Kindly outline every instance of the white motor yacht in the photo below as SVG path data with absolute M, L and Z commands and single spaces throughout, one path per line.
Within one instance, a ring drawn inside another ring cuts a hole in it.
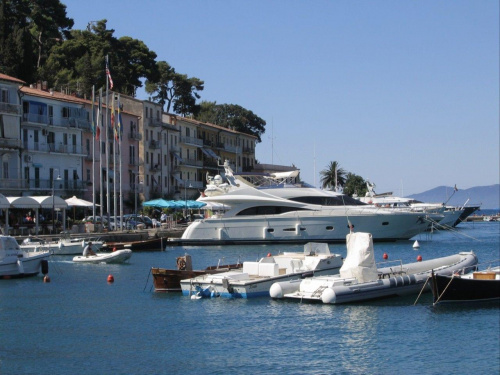
M 258 243 L 275 242 L 306 243 L 311 241 L 326 242 L 343 242 L 352 227 L 357 231 L 371 232 L 375 241 L 389 241 L 409 239 L 427 229 L 432 221 L 436 221 L 443 216 L 435 213 L 392 210 L 365 204 L 344 194 L 319 189 L 300 181 L 298 170 L 284 173 L 266 174 L 245 174 L 235 175 L 226 160 L 223 166 L 225 172 L 208 180 L 205 192 L 198 200 L 207 203 L 216 203 L 229 208 L 227 211 L 204 219 L 197 220 L 187 227 L 181 238 L 182 242 Z

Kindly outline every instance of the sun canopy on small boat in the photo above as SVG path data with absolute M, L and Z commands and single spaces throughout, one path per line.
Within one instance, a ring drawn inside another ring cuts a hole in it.
M 91 207 L 93 206 L 93 202 L 88 201 L 78 198 L 75 196 L 72 197 L 65 200 L 69 207 Z M 96 206 L 99 206 L 97 203 Z

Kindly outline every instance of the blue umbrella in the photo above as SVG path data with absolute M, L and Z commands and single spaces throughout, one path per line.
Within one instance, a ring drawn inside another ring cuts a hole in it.
M 142 205 L 146 207 L 166 208 L 173 208 L 184 207 L 179 205 L 174 201 L 168 201 L 161 198 L 160 199 L 156 199 L 145 202 Z

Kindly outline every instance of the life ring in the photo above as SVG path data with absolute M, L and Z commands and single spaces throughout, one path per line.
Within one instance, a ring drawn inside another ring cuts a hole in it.
M 178 270 L 185 270 L 186 268 L 186 261 L 183 257 L 179 257 L 177 260 L 177 266 Z

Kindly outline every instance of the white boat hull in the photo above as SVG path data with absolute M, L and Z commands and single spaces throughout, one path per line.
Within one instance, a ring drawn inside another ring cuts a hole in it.
M 20 245 L 21 249 L 27 251 L 31 251 L 36 252 L 40 251 L 44 252 L 48 251 L 53 255 L 71 255 L 82 254 L 84 249 L 88 242 L 89 241 L 83 240 L 59 240 L 61 241 L 44 243 L 42 242 L 29 242 L 25 244 Z M 103 243 L 102 241 L 96 241 L 92 240 L 92 250 L 97 251 L 102 247 Z
M 0 245 L 0 278 L 15 278 L 33 276 L 39 274 L 42 270 L 42 264 L 48 260 L 50 256 L 50 252 L 29 252 L 21 250 L 15 239 L 9 236 L 0 236 L 0 240 L 2 243 Z
M 281 298 L 298 299 L 308 301 L 317 301 L 330 304 L 336 304 L 357 302 L 419 293 L 428 279 L 433 269 L 436 274 L 445 275 L 450 275 L 457 271 L 474 267 L 477 263 L 477 258 L 473 252 L 457 254 L 447 257 L 409 264 L 401 266 L 406 271 L 398 275 L 389 267 L 379 269 L 379 279 L 369 282 L 359 283 L 353 278 L 327 277 L 315 277 L 303 280 L 300 284 L 276 284 L 271 287 L 269 295 L 273 298 Z M 430 291 L 430 284 L 426 284 L 426 291 Z
M 99 253 L 95 255 L 83 256 L 75 256 L 73 259 L 74 262 L 79 263 L 89 263 L 94 264 L 105 263 L 109 264 L 118 263 L 122 263 L 128 260 L 132 255 L 132 251 L 128 249 L 122 249 L 124 250 L 119 250 L 109 253 Z
M 203 241 L 268 242 L 282 241 L 287 242 L 307 242 L 312 241 L 345 242 L 346 235 L 350 232 L 345 212 L 323 210 L 303 213 L 299 217 L 295 214 L 291 214 L 251 217 L 209 218 L 202 220 L 198 220 L 188 226 L 182 236 L 182 240 Z M 407 240 L 429 228 L 430 224 L 425 215 L 412 213 L 370 214 L 365 209 L 366 215 L 354 212 L 347 213 L 350 222 L 354 227 L 356 231 L 372 233 L 374 240 L 394 241 L 399 240 Z

